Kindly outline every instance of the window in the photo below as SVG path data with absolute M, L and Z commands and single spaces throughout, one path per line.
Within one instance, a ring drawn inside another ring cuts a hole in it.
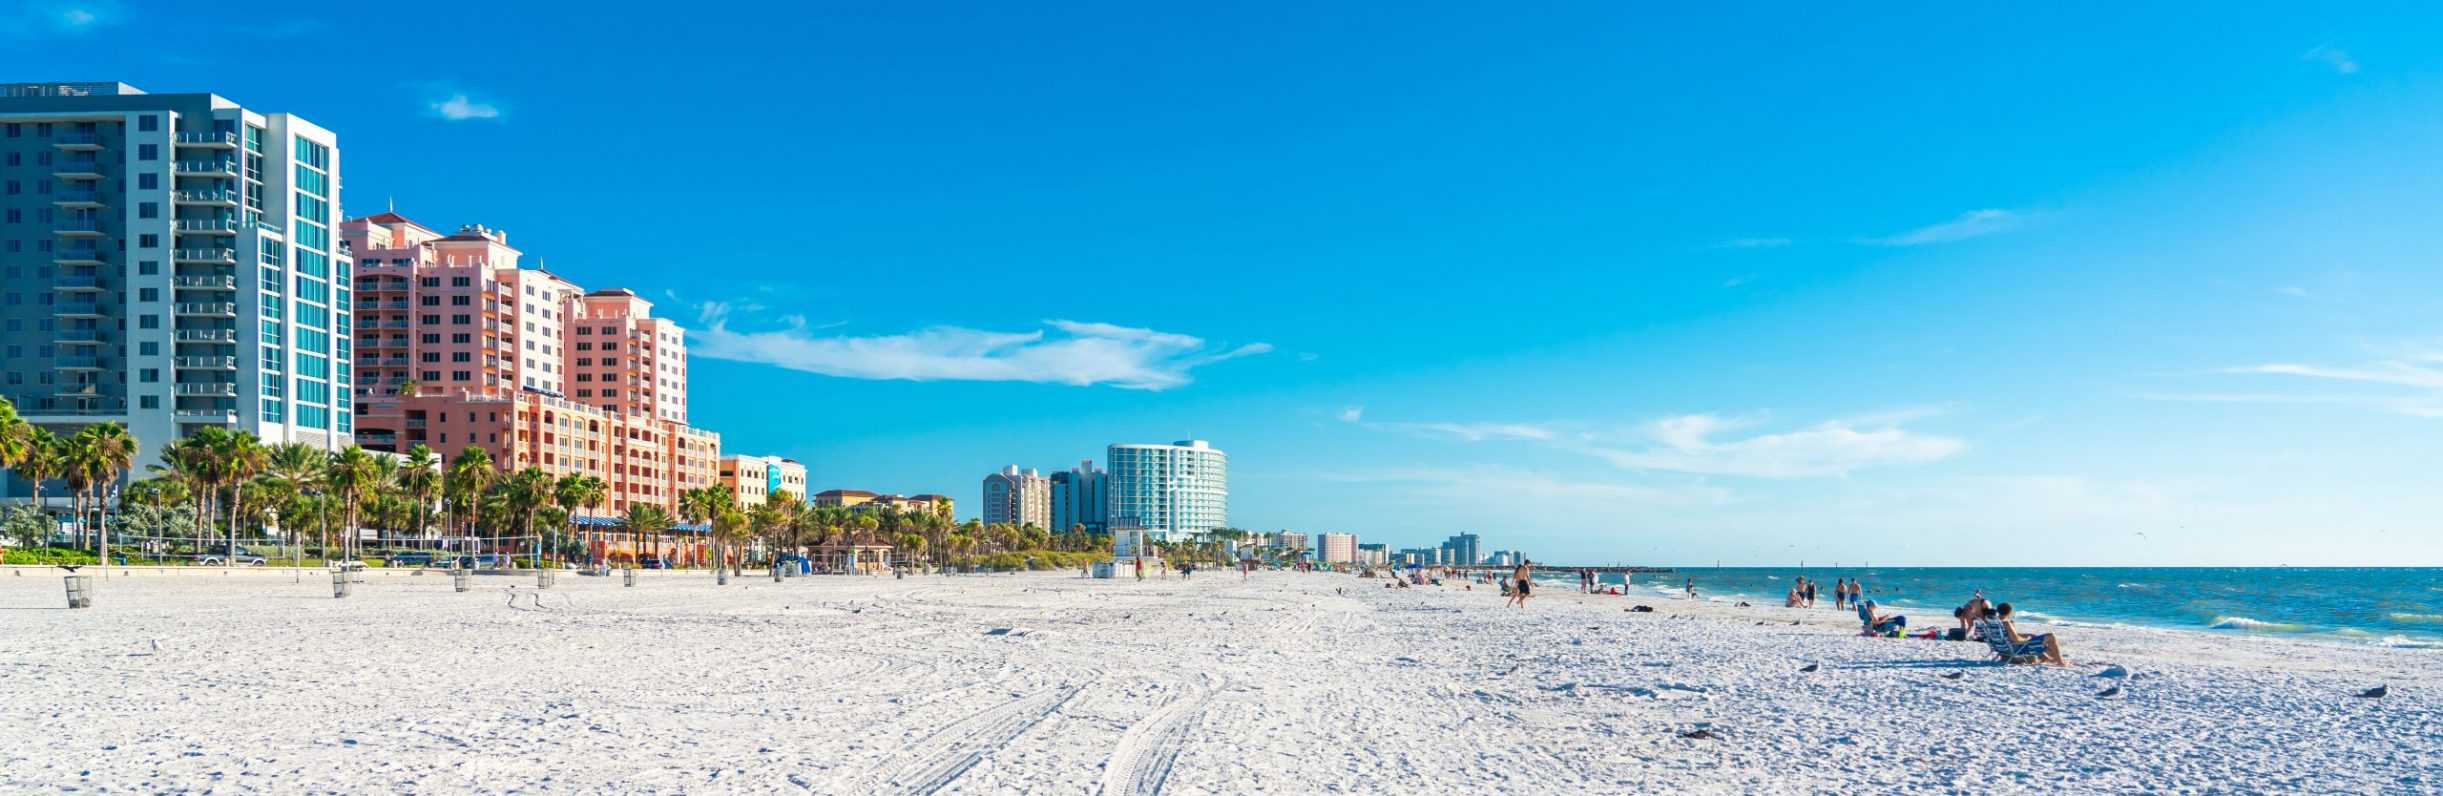
M 154 161 L 159 159 L 159 150 L 157 144 L 147 143 L 139 145 L 138 152 L 138 159 L 144 161 Z
M 139 271 L 140 275 L 157 275 L 159 271 L 159 261 L 144 260 L 139 262 Z
M 471 323 L 471 315 L 463 314 L 455 314 L 451 316 L 451 323 L 458 325 L 466 325 Z
M 144 114 L 138 116 L 138 130 L 142 132 L 153 132 L 159 130 L 160 116 L 156 114 Z
M 159 204 L 154 202 L 141 202 L 138 206 L 138 216 L 142 219 L 154 219 L 159 217 Z
M 158 369 L 147 368 L 140 371 L 140 376 L 139 381 L 142 383 L 158 383 L 160 374 Z
M 159 408 L 159 396 L 151 395 L 139 396 L 139 408 L 151 410 Z
M 438 344 L 440 341 L 440 335 L 431 333 L 419 334 L 419 342 L 425 344 Z
M 138 244 L 139 248 L 156 248 L 160 246 L 160 235 L 151 233 L 144 233 L 138 235 Z
M 451 282 L 451 287 L 469 287 L 471 282 L 469 277 L 452 277 Z
M 143 173 L 138 175 L 138 187 L 142 190 L 155 190 L 159 188 L 159 175 L 155 173 Z

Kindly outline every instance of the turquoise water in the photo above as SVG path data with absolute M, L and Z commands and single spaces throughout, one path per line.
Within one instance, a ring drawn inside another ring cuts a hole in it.
M 1996 602 L 2009 602 L 2027 618 L 2049 622 L 2135 625 L 2255 635 L 2322 637 L 2414 648 L 2443 648 L 2443 568 L 1807 568 L 1692 568 L 1664 575 L 1638 575 L 1629 595 L 1677 593 L 1693 578 L 1701 598 L 1779 606 L 1793 576 L 1802 575 L 1821 582 L 1817 606 L 1827 610 L 1832 602 L 1828 585 L 1837 578 L 1856 578 L 1866 585 L 1868 598 L 1912 617 L 1912 626 L 1948 626 L 1951 611 L 1979 590 Z M 1566 588 L 1575 587 L 1574 575 L 1542 575 Z

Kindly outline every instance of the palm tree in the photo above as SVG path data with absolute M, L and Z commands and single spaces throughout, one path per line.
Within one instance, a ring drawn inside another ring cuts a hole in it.
M 36 428 L 22 419 L 13 403 L 4 398 L 0 398 L 0 469 L 16 469 L 29 455 L 32 431 Z
M 712 519 L 712 538 L 714 545 L 712 568 L 716 574 L 716 582 L 720 581 L 719 573 L 729 569 L 731 565 L 727 552 L 732 543 L 744 541 L 752 531 L 748 513 L 741 510 L 733 504 L 722 508 Z
M 429 531 L 429 511 L 441 485 L 442 474 L 439 469 L 439 457 L 424 443 L 416 443 L 406 452 L 406 460 L 397 472 L 395 478 L 396 485 L 412 502 L 412 518 L 414 533 L 421 538 Z
M 667 530 L 671 525 L 671 517 L 667 511 L 658 505 L 640 502 L 631 504 L 626 515 L 620 521 L 621 527 L 639 539 L 640 551 L 647 536 L 657 536 Z
M 452 463 L 442 485 L 453 515 L 463 514 L 466 518 L 465 533 L 468 538 L 473 538 L 480 499 L 497 475 L 488 452 L 481 448 L 469 447 L 460 453 L 456 461 Z
M 571 474 L 562 477 L 555 486 L 555 502 L 565 512 L 573 533 L 577 509 L 582 508 L 590 509 L 598 505 L 607 493 L 607 483 L 600 478 L 584 474 Z M 588 564 L 592 563 L 591 556 L 592 546 L 587 544 Z
M 29 482 L 32 488 L 32 503 L 38 510 L 43 508 L 43 485 L 45 481 L 59 478 L 63 473 L 62 442 L 52 431 L 34 425 L 24 435 L 25 450 L 14 465 L 17 474 Z
M 123 425 L 113 422 L 87 426 L 75 435 L 70 469 L 85 485 L 85 490 L 91 493 L 88 500 L 93 504 L 98 522 L 97 557 L 107 563 L 107 506 L 109 487 L 117 483 L 132 466 L 138 447 L 137 440 Z M 83 527 L 83 516 L 80 512 L 78 524 Z
M 268 450 L 262 474 L 282 486 L 278 516 L 287 540 L 294 544 L 294 559 L 302 566 L 304 521 L 303 502 L 310 494 L 318 494 L 324 483 L 328 470 L 328 456 L 325 451 L 305 443 L 292 442 L 275 445 Z
M 736 506 L 736 495 L 726 484 L 687 490 L 680 495 L 679 504 L 680 513 L 687 523 L 702 524 L 718 518 L 723 512 Z
M 243 492 L 239 487 L 260 473 L 266 465 L 268 452 L 257 436 L 250 432 L 238 431 L 223 435 L 213 449 L 212 454 L 217 460 L 217 472 L 222 486 L 230 491 L 230 505 L 231 553 L 227 558 L 229 564 L 234 566 L 237 534 L 241 526 L 240 515 L 244 503 Z
M 193 451 L 197 443 L 191 438 L 175 439 L 163 446 L 156 454 L 159 463 L 147 466 L 153 481 L 177 485 L 183 503 L 191 504 L 193 525 L 189 530 L 195 541 L 202 542 L 207 535 L 205 529 L 210 521 L 203 511 L 211 489 L 203 473 L 197 470 L 200 458 Z
M 541 539 L 534 532 L 535 517 L 540 510 L 552 504 L 556 497 L 554 493 L 556 482 L 547 472 L 538 467 L 530 466 L 511 475 L 504 483 L 504 495 L 510 515 L 517 519 L 522 533 L 531 538 L 532 564 L 539 568 L 542 549 Z
M 344 450 L 331 456 L 325 478 L 331 495 L 339 500 L 343 535 L 341 550 L 343 557 L 354 559 L 357 539 L 361 534 L 357 529 L 360 505 L 383 483 L 376 457 L 359 447 L 351 445 Z
M 403 397 L 416 397 L 420 392 L 420 380 L 413 378 L 409 378 L 402 381 L 397 388 L 397 395 Z

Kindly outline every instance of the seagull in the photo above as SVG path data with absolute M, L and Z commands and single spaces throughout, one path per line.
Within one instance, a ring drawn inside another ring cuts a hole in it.
M 55 566 L 72 574 L 83 567 L 84 565 L 63 565 L 55 565 Z
M 1687 739 L 1712 739 L 1717 736 L 1708 729 L 1701 728 L 1691 731 L 1680 733 L 1680 737 Z
M 2092 676 L 2102 678 L 2121 678 L 2128 677 L 2130 673 L 2125 667 L 2118 665 L 2112 665 Z
M 1816 663 L 1811 663 L 1799 670 L 1801 673 L 1812 673 L 1818 671 L 1820 668 L 1820 664 Z
M 2123 692 L 2123 687 L 2119 684 L 2115 684 L 2094 695 L 2098 698 L 2112 698 L 2120 696 Z
M 1959 672 L 1955 671 L 1941 675 L 1945 679 L 1949 679 L 1956 680 L 1964 677 L 1964 672 Z
M 2388 685 L 2379 685 L 2356 695 L 2361 698 L 2380 698 L 2385 697 L 2388 693 Z

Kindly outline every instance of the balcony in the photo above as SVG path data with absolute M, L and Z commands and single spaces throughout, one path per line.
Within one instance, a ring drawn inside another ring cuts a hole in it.
M 236 132 L 212 131 L 203 131 L 199 132 L 180 132 L 175 135 L 175 145 L 181 147 L 198 147 L 228 149 L 235 149 L 239 144 L 239 138 Z
M 179 342 L 206 343 L 236 343 L 236 331 L 232 329 L 183 329 L 174 332 L 174 339 Z
M 232 302 L 191 302 L 174 304 L 174 315 L 187 317 L 205 317 L 234 318 L 237 314 L 237 305 Z
M 54 278 L 54 289 L 66 292 L 91 292 L 103 290 L 103 286 L 99 277 L 95 275 L 61 275 Z
M 234 371 L 238 366 L 237 358 L 233 356 L 180 356 L 174 358 L 175 366 L 180 369 Z
M 182 176 L 236 177 L 239 173 L 240 165 L 235 160 L 203 160 L 201 161 L 180 161 L 174 164 L 174 172 Z
M 97 180 L 103 178 L 102 164 L 96 160 L 79 160 L 64 160 L 54 164 L 52 168 L 54 175 L 62 179 L 75 180 Z
M 174 411 L 178 422 L 186 423 L 194 422 L 227 424 L 237 422 L 237 410 L 234 408 L 180 408 Z
M 178 249 L 173 251 L 173 260 L 182 263 L 201 263 L 234 265 L 236 261 L 236 251 L 230 248 L 205 248 L 201 249 Z
M 174 277 L 173 282 L 174 287 L 181 289 L 235 290 L 235 275 L 191 275 Z
M 63 329 L 54 332 L 54 341 L 60 343 L 82 345 L 99 345 L 105 342 L 102 338 L 102 332 L 98 329 Z
M 78 132 L 70 131 L 57 133 L 52 140 L 53 146 L 63 150 L 74 151 L 90 151 L 102 149 L 104 145 L 102 137 L 97 132 Z
M 99 370 L 103 369 L 100 358 L 95 356 L 59 356 L 54 359 L 55 367 L 61 370 Z
M 103 195 L 98 190 L 84 189 L 69 189 L 56 192 L 52 199 L 53 204 L 66 207 L 100 207 L 103 203 Z
M 58 318 L 81 319 L 97 319 L 105 317 L 100 305 L 95 302 L 64 302 L 53 305 L 53 315 Z
M 239 220 L 227 218 L 189 218 L 175 221 L 175 231 L 182 233 L 194 233 L 220 235 L 234 235 L 240 224 Z
M 182 396 L 204 396 L 235 397 L 237 393 L 237 385 L 233 382 L 191 382 L 175 384 L 175 394 Z
M 239 203 L 240 199 L 238 192 L 231 190 L 179 190 L 173 192 L 173 198 L 176 203 L 186 205 L 234 207 Z M 61 201 L 55 198 L 55 204 Z
M 98 236 L 104 233 L 99 219 L 90 217 L 63 217 L 54 222 L 53 229 L 55 234 L 74 237 Z
M 58 265 L 71 266 L 77 265 L 96 266 L 104 264 L 106 256 L 100 249 L 68 249 L 57 251 L 54 256 L 54 260 Z

